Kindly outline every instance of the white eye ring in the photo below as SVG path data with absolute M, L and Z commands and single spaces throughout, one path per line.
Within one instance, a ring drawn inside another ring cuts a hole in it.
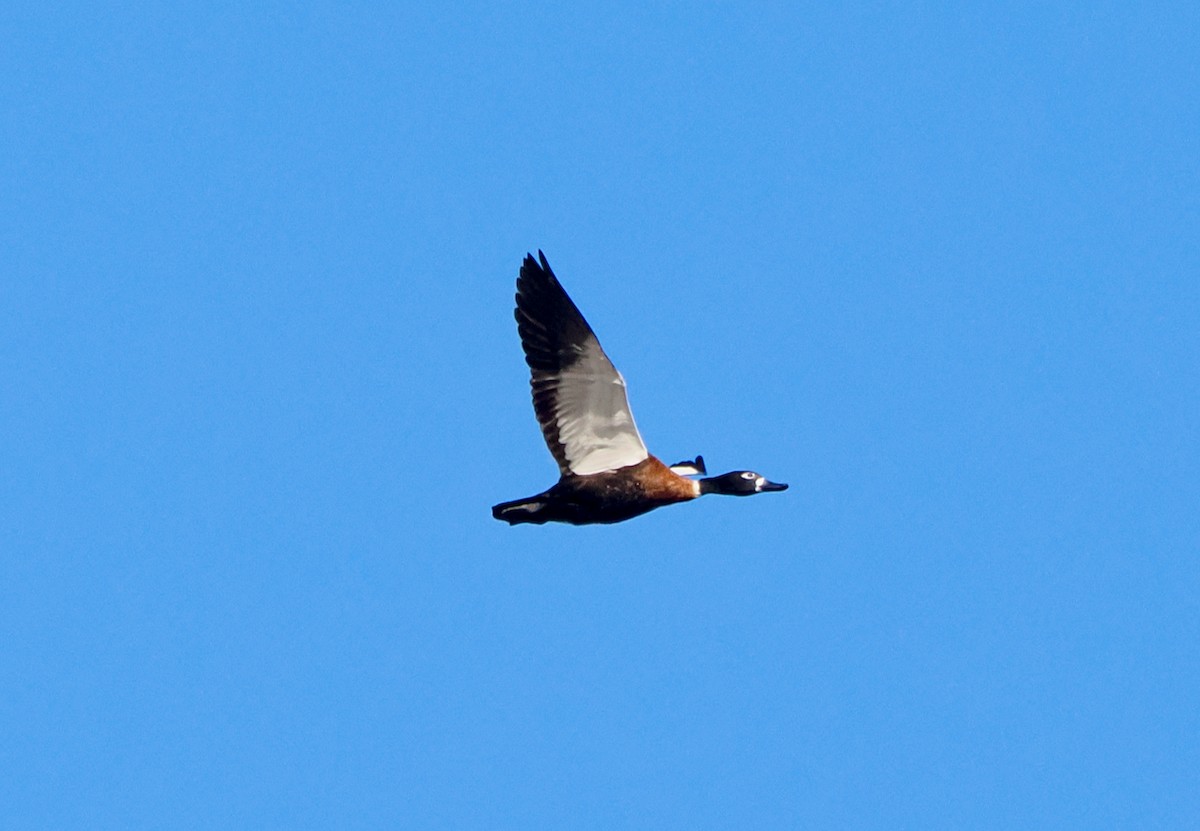
M 751 480 L 757 478 L 756 474 L 752 472 L 743 472 L 741 475 L 743 479 Z

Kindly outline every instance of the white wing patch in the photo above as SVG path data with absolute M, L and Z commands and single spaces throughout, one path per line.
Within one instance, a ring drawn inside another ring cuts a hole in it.
M 558 374 L 556 418 L 559 436 L 571 472 L 577 475 L 588 475 L 636 464 L 650 456 L 634 423 L 627 399 L 625 382 L 604 354 L 594 336 L 577 348 L 580 358 Z

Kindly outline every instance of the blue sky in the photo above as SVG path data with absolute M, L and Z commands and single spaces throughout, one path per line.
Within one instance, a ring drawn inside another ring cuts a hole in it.
M 1200 442 L 1200 74 L 1195 4 L 690 4 L 300 4 L 12 4 L 0 13 L 0 315 L 0 818 L 5 828 L 1194 828 L 1200 813 Z M 534 422 L 511 306 L 520 258 L 541 247 L 629 382 L 631 404 L 649 448 L 669 462 L 702 453 L 713 471 L 754 468 L 792 489 L 750 500 L 711 497 L 610 527 L 508 527 L 490 518 L 491 504 L 541 491 L 557 474 Z

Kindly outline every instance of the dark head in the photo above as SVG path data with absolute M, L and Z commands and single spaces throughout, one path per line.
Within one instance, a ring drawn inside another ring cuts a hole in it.
M 789 485 L 770 482 L 759 474 L 751 471 L 735 471 L 714 477 L 699 479 L 700 491 L 701 495 L 710 493 L 741 496 L 747 496 L 765 492 L 786 490 Z

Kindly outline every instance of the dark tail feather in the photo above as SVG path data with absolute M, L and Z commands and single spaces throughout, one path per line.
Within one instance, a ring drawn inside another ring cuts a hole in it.
M 495 519 L 507 521 L 510 525 L 523 523 L 544 524 L 549 520 L 542 513 L 546 505 L 542 495 L 498 504 L 492 507 L 492 514 Z

